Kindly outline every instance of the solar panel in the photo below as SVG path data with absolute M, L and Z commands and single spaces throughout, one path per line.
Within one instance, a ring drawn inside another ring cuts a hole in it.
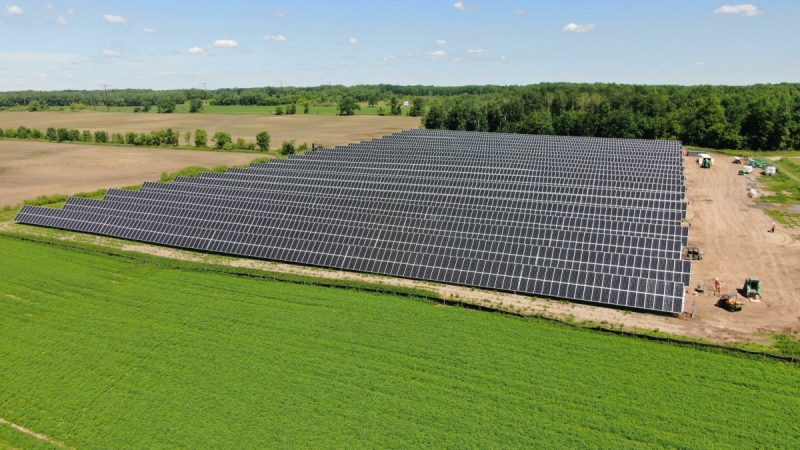
M 425 130 L 409 130 L 380 138 L 198 177 L 180 177 L 170 184 L 145 182 L 140 191 L 110 189 L 103 201 L 71 198 L 62 210 L 25 206 L 16 219 L 22 223 L 60 228 L 202 251 L 450 283 L 658 312 L 681 313 L 691 264 L 681 258 L 689 230 L 681 224 L 686 214 L 683 160 L 679 142 Z

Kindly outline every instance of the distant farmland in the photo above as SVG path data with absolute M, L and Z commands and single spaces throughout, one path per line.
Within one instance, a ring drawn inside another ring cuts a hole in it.
M 167 148 L 161 149 L 65 144 L 46 142 L 14 141 L 0 141 L 0 207 L 9 206 L 43 195 L 72 194 L 113 187 L 136 185 L 148 180 L 157 180 L 163 172 L 171 172 L 190 166 L 212 167 L 219 166 L 243 165 L 262 155 L 255 153 L 196 151 L 179 150 Z
M 178 129 L 183 133 L 197 129 L 206 129 L 210 138 L 217 130 L 231 133 L 234 139 L 240 137 L 253 142 L 257 133 L 265 130 L 270 133 L 273 145 L 277 147 L 284 140 L 296 140 L 298 144 L 304 142 L 333 146 L 381 136 L 405 129 L 420 127 L 419 117 L 397 116 L 369 116 L 301 115 L 281 116 L 249 114 L 178 114 L 81 112 L 0 112 L 0 128 L 15 128 L 21 125 L 43 129 L 50 127 L 74 128 L 81 130 L 103 130 L 111 132 L 147 132 L 169 128 Z
M 200 264 L 130 259 L 0 237 L 0 305 L 0 417 L 75 448 L 232 447 L 531 447 L 796 448 L 800 443 L 798 408 L 800 368 L 796 365 L 588 331 L 557 324 L 441 305 L 411 298 L 234 276 Z M 0 424 L 0 446 L 29 447 L 32 439 Z

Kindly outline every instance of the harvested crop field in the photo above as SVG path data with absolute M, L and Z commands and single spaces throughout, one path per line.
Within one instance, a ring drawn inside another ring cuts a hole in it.
M 589 331 L 552 323 L 453 307 L 413 298 L 234 275 L 203 264 L 175 265 L 163 259 L 131 259 L 84 247 L 72 248 L 0 237 L 0 374 L 0 417 L 73 448 L 434 447 L 534 447 L 651 447 L 688 448 L 797 447 L 799 440 L 797 365 Z M 0 431 L 0 442 L 22 446 L 27 438 Z
M 405 129 L 420 127 L 419 117 L 397 116 L 346 116 L 300 115 L 282 116 L 214 114 L 176 114 L 93 112 L 0 112 L 0 128 L 15 128 L 22 125 L 43 130 L 49 127 L 98 130 L 113 132 L 148 132 L 172 127 L 183 132 L 205 129 L 210 137 L 217 131 L 229 132 L 235 140 L 240 137 L 253 142 L 257 133 L 265 130 L 270 133 L 273 147 L 278 147 L 283 140 L 295 140 L 299 143 L 306 142 L 310 144 L 314 142 L 327 146 L 344 144 L 381 136 Z
M 222 165 L 244 165 L 263 154 L 181 150 L 64 144 L 22 141 L 0 141 L 0 207 L 17 204 L 25 200 L 44 195 L 67 194 L 91 191 L 103 188 L 137 185 L 147 180 L 157 180 L 162 173 L 174 171 L 190 166 L 212 167 Z

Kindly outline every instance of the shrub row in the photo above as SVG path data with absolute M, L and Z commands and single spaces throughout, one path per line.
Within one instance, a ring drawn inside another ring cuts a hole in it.
M 15 139 L 42 139 L 54 142 L 80 142 L 140 146 L 169 146 L 176 147 L 181 144 L 181 133 L 171 128 L 145 133 L 140 132 L 112 133 L 105 131 L 96 131 L 61 128 L 49 128 L 43 132 L 36 128 L 28 128 L 23 125 L 16 128 L 0 129 L 0 138 Z M 210 139 L 213 148 L 220 150 L 270 151 L 270 135 L 266 130 L 256 134 L 256 142 L 249 142 L 242 138 L 233 139 L 229 133 L 222 131 L 217 131 Z M 209 140 L 208 133 L 202 129 L 197 129 L 194 133 L 187 131 L 183 136 L 185 146 L 194 146 L 198 148 L 209 148 Z M 280 149 L 283 155 L 293 154 L 297 151 L 305 151 L 309 148 L 306 142 L 297 147 L 294 141 L 284 141 Z

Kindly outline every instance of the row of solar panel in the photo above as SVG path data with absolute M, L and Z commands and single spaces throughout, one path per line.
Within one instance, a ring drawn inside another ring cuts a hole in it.
M 488 181 L 484 180 L 476 181 L 441 179 L 435 180 L 404 177 L 400 176 L 363 176 L 356 180 L 346 178 L 345 174 L 334 176 L 326 174 L 305 174 L 302 180 L 317 181 L 331 187 L 352 187 L 357 188 L 380 187 L 384 190 L 412 190 L 432 192 L 446 189 L 462 192 L 471 192 L 489 197 L 514 195 L 519 198 L 532 191 L 541 194 L 565 194 L 661 200 L 682 202 L 684 195 L 678 192 L 646 191 L 610 189 L 592 185 L 542 184 L 528 182 Z M 229 172 L 225 173 L 205 173 L 199 178 L 206 178 L 273 185 L 277 183 L 299 184 L 295 174 L 264 174 L 248 172 Z
M 679 181 L 683 175 L 678 171 L 659 164 L 650 166 L 645 165 L 633 164 L 629 161 L 616 163 L 590 164 L 578 161 L 572 163 L 562 160 L 533 159 L 521 157 L 514 157 L 519 161 L 513 166 L 519 169 L 534 169 L 538 167 L 552 167 L 567 173 L 584 171 L 591 168 L 592 172 L 596 173 L 604 171 L 614 175 L 622 175 L 634 171 L 644 174 L 652 174 L 655 179 L 662 179 L 674 181 Z M 372 155 L 365 155 L 371 163 L 395 164 L 407 166 L 422 166 L 432 163 L 443 166 L 454 165 L 469 167 L 502 167 L 509 162 L 505 159 L 482 158 L 470 157 L 449 157 L 445 155 L 429 153 L 421 153 L 413 155 L 392 155 L 391 152 L 399 152 L 399 149 L 386 149 Z M 352 161 L 365 161 L 356 154 L 344 153 L 317 158 L 311 158 L 307 160 L 316 162 L 325 161 L 347 162 Z M 295 157 L 288 160 L 293 161 L 299 159 Z M 315 152 L 319 154 L 328 152 Z
M 430 236 L 426 239 L 420 237 L 420 233 L 406 232 L 385 232 L 370 236 L 363 236 L 346 229 L 322 231 L 301 230 L 299 223 L 289 223 L 286 228 L 270 228 L 250 227 L 245 229 L 229 224 L 221 228 L 205 227 L 198 221 L 177 220 L 173 217 L 145 217 L 135 214 L 123 214 L 105 215 L 78 207 L 61 212 L 63 218 L 93 222 L 102 227 L 96 231 L 102 234 L 113 225 L 123 225 L 162 233 L 213 240 L 218 232 L 225 236 L 235 236 L 243 243 L 261 246 L 277 246 L 293 248 L 314 243 L 338 245 L 343 249 L 363 248 L 373 252 L 376 247 L 392 250 L 392 245 L 405 252 L 430 254 L 437 248 L 444 250 L 440 255 L 464 255 L 471 251 L 481 260 L 513 260 L 518 256 L 517 263 L 533 257 L 566 261 L 573 264 L 584 262 L 602 264 L 611 264 L 618 270 L 624 269 L 626 261 L 637 276 L 641 270 L 665 271 L 670 272 L 656 278 L 688 282 L 688 262 L 680 261 L 680 265 L 673 265 L 674 260 L 666 260 L 654 257 L 623 255 L 613 255 L 611 246 L 599 250 L 544 248 L 541 242 L 531 241 L 524 243 L 509 241 L 504 244 L 493 241 L 460 238 L 448 235 Z M 671 273 L 678 270 L 686 270 L 685 274 Z M 599 271 L 600 267 L 590 269 Z
M 278 230 L 306 231 L 347 236 L 364 237 L 368 241 L 376 238 L 408 241 L 408 238 L 392 237 L 413 234 L 417 242 L 424 242 L 423 235 L 431 236 L 426 243 L 431 242 L 437 236 L 446 236 L 450 239 L 464 239 L 481 249 L 495 248 L 503 237 L 507 243 L 516 242 L 534 245 L 548 244 L 552 247 L 577 248 L 581 246 L 588 249 L 594 246 L 601 246 L 612 252 L 618 249 L 626 251 L 630 254 L 640 254 L 656 256 L 655 250 L 667 252 L 679 252 L 682 246 L 680 238 L 658 238 L 621 234 L 608 234 L 595 230 L 587 231 L 545 228 L 476 226 L 474 231 L 465 231 L 456 222 L 445 222 L 435 223 L 412 220 L 403 221 L 400 225 L 391 225 L 381 222 L 351 222 L 334 221 L 324 217 L 296 216 L 257 217 L 232 214 L 215 214 L 175 208 L 162 208 L 150 212 L 137 205 L 82 200 L 69 202 L 67 211 L 83 210 L 100 214 L 113 214 L 108 211 L 125 212 L 130 217 L 146 220 L 155 215 L 166 223 L 185 225 L 192 223 L 210 223 L 214 225 L 205 228 L 220 228 L 226 231 L 241 231 L 250 233 L 267 232 L 274 233 Z
M 456 208 L 470 210 L 479 215 L 481 210 L 490 217 L 495 214 L 532 213 L 537 211 L 568 215 L 582 212 L 591 215 L 626 218 L 638 218 L 642 221 L 652 220 L 654 224 L 663 221 L 678 223 L 686 216 L 683 210 L 663 210 L 652 208 L 633 208 L 629 206 L 597 205 L 589 202 L 583 203 L 571 203 L 536 201 L 523 203 L 506 201 L 496 201 L 491 204 L 484 202 L 466 203 L 444 202 L 429 198 L 424 201 L 411 197 L 401 197 L 391 193 L 363 191 L 356 195 L 343 195 L 335 193 L 305 192 L 286 192 L 254 193 L 238 189 L 208 188 L 186 185 L 168 185 L 146 182 L 141 188 L 141 192 L 162 192 L 167 194 L 193 196 L 199 198 L 210 197 L 236 199 L 244 201 L 274 202 L 286 199 L 310 202 L 315 204 L 332 202 L 343 205 L 368 199 L 386 204 L 416 206 L 424 208 Z
M 526 204 L 527 209 L 513 208 L 489 208 L 484 204 L 482 210 L 475 206 L 463 204 L 449 206 L 435 202 L 415 203 L 410 199 L 399 199 L 394 197 L 376 199 L 378 207 L 388 210 L 408 211 L 415 207 L 422 211 L 431 212 L 441 205 L 441 209 L 456 213 L 463 210 L 465 218 L 472 214 L 477 218 L 501 218 L 519 215 L 530 218 L 536 215 L 558 215 L 582 217 L 591 220 L 598 220 L 597 225 L 601 226 L 600 219 L 619 220 L 630 220 L 637 223 L 669 224 L 674 225 L 681 222 L 684 213 L 680 211 L 671 212 L 654 209 L 628 209 L 617 207 L 596 207 L 586 203 L 581 205 L 540 202 Z M 350 196 L 344 197 L 331 194 L 298 195 L 286 194 L 270 194 L 270 202 L 280 203 L 288 199 L 287 203 L 317 205 L 336 204 L 344 207 L 368 203 L 363 197 Z M 180 196 L 200 199 L 199 202 L 229 199 L 240 192 L 222 189 L 200 190 L 194 187 L 184 187 L 177 192 L 157 184 L 144 186 L 142 192 L 147 193 Z M 244 194 L 240 197 L 247 197 L 242 201 L 259 201 L 259 196 L 245 196 Z M 611 216 L 602 213 L 611 211 L 626 212 L 617 216 Z
M 599 156 L 603 158 L 600 163 L 617 160 L 621 161 L 628 157 L 639 157 L 643 162 L 657 164 L 670 162 L 675 163 L 681 156 L 680 152 L 671 149 L 645 148 L 639 149 L 632 147 L 620 148 L 610 153 L 607 148 L 590 145 L 560 146 L 549 146 L 550 144 L 533 142 L 507 145 L 454 140 L 427 142 L 423 139 L 394 139 L 390 137 L 378 140 L 351 144 L 336 148 L 337 151 L 351 152 L 365 149 L 370 152 L 380 149 L 404 148 L 404 153 L 411 154 L 427 152 L 445 155 L 491 157 L 520 155 L 533 158 L 545 158 L 557 155 L 572 159 L 583 157 Z M 459 154 L 453 152 L 463 151 Z
M 492 173 L 486 172 L 450 170 L 446 171 L 425 169 L 387 168 L 356 168 L 352 165 L 339 164 L 295 165 L 279 165 L 276 161 L 271 168 L 252 167 L 248 168 L 231 168 L 226 173 L 254 176 L 264 176 L 327 177 L 333 180 L 348 179 L 373 178 L 377 179 L 388 178 L 396 179 L 409 183 L 446 180 L 451 182 L 480 180 L 487 183 L 499 182 L 526 185 L 559 186 L 570 186 L 577 187 L 588 186 L 613 189 L 621 191 L 634 191 L 675 192 L 683 194 L 685 187 L 641 181 L 646 179 L 631 176 L 610 180 L 608 176 L 591 176 L 587 174 L 570 174 L 553 175 L 553 170 L 539 171 L 529 171 L 525 174 L 512 174 L 496 171 Z
M 575 136 L 515 135 L 511 134 L 495 133 L 488 134 L 456 132 L 450 133 L 438 133 L 433 130 L 408 130 L 361 142 L 365 144 L 389 142 L 400 142 L 408 144 L 415 148 L 426 145 L 434 145 L 438 148 L 445 148 L 452 143 L 464 144 L 470 148 L 478 148 L 484 146 L 491 148 L 499 148 L 507 146 L 522 147 L 539 145 L 548 150 L 563 148 L 572 150 L 586 148 L 603 150 L 610 157 L 619 152 L 642 151 L 664 152 L 670 156 L 680 155 L 681 144 L 676 141 L 639 140 L 625 139 L 581 137 Z
M 444 223 L 450 224 L 457 229 L 477 233 L 487 227 L 513 227 L 563 229 L 635 236 L 668 237 L 688 237 L 688 228 L 679 225 L 646 224 L 623 218 L 612 220 L 604 218 L 588 218 L 573 216 L 561 216 L 549 214 L 503 214 L 488 218 L 471 216 L 469 211 L 458 211 L 452 208 L 447 211 L 443 211 L 416 207 L 384 209 L 377 203 L 374 208 L 366 202 L 359 208 L 344 206 L 313 205 L 305 202 L 278 202 L 267 204 L 252 201 L 249 206 L 217 199 L 200 210 L 201 201 L 194 197 L 176 197 L 169 194 L 140 192 L 118 196 L 110 192 L 105 201 L 109 203 L 116 201 L 142 211 L 156 211 L 162 208 L 197 210 L 206 217 L 211 217 L 215 213 L 226 213 L 235 215 L 241 220 L 251 220 L 262 217 L 323 217 L 335 222 L 369 223 L 387 226 L 406 223 L 409 219 L 424 225 Z M 74 198 L 68 200 L 67 205 L 92 201 L 87 199 Z
M 410 187 L 399 186 L 395 189 L 373 185 L 363 185 L 363 187 L 348 187 L 320 182 L 315 184 L 291 183 L 261 183 L 221 179 L 193 177 L 177 177 L 172 186 L 176 191 L 182 188 L 197 188 L 199 193 L 204 189 L 219 188 L 242 191 L 251 194 L 265 196 L 272 192 L 303 192 L 307 194 L 333 192 L 341 196 L 363 196 L 365 192 L 372 193 L 378 191 L 383 191 L 390 195 L 415 201 L 445 202 L 450 204 L 490 202 L 501 207 L 527 209 L 527 204 L 539 201 L 563 203 L 581 203 L 636 208 L 677 210 L 685 210 L 687 205 L 683 202 L 660 200 L 580 195 L 565 193 L 558 194 L 533 192 L 516 194 L 499 192 L 492 196 L 490 192 L 481 192 L 467 189 L 461 190 L 433 189 L 429 191 L 416 191 Z M 148 188 L 153 186 L 148 184 Z
M 156 232 L 149 232 L 141 228 L 103 226 L 104 230 L 100 233 L 100 225 L 82 221 L 67 221 L 57 218 L 44 219 L 37 214 L 48 208 L 26 207 L 20 214 L 20 220 L 29 223 L 103 234 L 181 247 L 292 262 L 427 279 L 449 283 L 461 283 L 470 285 L 542 295 L 552 295 L 553 288 L 551 284 L 570 284 L 555 282 L 557 270 L 562 277 L 593 277 L 582 289 L 588 288 L 594 296 L 594 289 L 604 288 L 608 290 L 608 298 L 619 298 L 619 287 L 623 285 L 639 287 L 643 282 L 644 292 L 636 292 L 645 296 L 653 295 L 655 301 L 671 292 L 675 302 L 683 296 L 683 284 L 628 276 L 574 271 L 567 275 L 561 274 L 564 270 L 526 265 L 502 263 L 483 260 L 472 260 L 476 264 L 491 265 L 493 273 L 470 271 L 465 268 L 470 266 L 466 259 L 449 261 L 440 255 L 430 255 L 436 258 L 441 258 L 440 267 L 428 266 L 417 261 L 426 254 L 415 252 L 405 252 L 410 261 L 400 263 L 400 253 L 380 255 L 381 249 L 372 249 L 377 253 L 375 258 L 359 258 L 338 253 L 324 253 L 318 250 L 308 251 L 251 245 L 217 239 L 202 239 Z M 608 286 L 594 286 L 594 279 L 599 277 L 608 281 Z M 590 301 L 593 297 L 581 298 L 576 294 L 573 299 Z M 520 285 L 522 278 L 528 281 L 523 289 Z M 448 269 L 455 265 L 466 269 Z M 424 273 L 414 277 L 414 271 Z M 536 292 L 538 280 L 541 291 Z M 426 276 L 425 269 L 430 269 L 430 273 Z M 517 289 L 512 285 L 516 279 Z M 559 293 L 561 286 L 554 289 Z M 533 283 L 533 289 L 528 288 Z

